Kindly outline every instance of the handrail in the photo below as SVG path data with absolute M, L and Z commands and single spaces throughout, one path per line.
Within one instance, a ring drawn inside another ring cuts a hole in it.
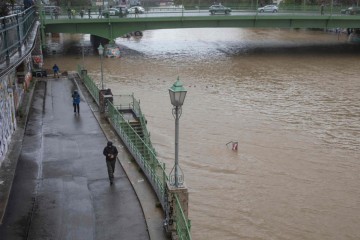
M 174 196 L 176 200 L 175 208 L 176 214 L 176 228 L 177 234 L 181 240 L 192 240 L 190 231 L 191 229 L 191 221 L 186 218 L 184 213 L 181 207 L 181 204 L 178 196 L 176 195 L 178 194 L 173 194 L 176 196 Z
M 160 162 L 157 158 L 154 149 L 151 144 L 150 138 L 144 141 L 144 139 L 140 137 L 130 124 L 118 110 L 119 105 L 114 104 L 108 100 L 107 105 L 107 116 L 116 133 L 120 136 L 127 148 L 134 158 L 146 176 L 153 188 L 165 212 L 169 212 L 167 201 L 167 195 L 172 193 L 167 192 L 166 185 L 169 179 L 165 171 L 165 164 Z M 187 219 L 183 211 L 179 200 L 176 194 L 174 194 L 176 200 L 175 204 L 176 218 L 176 231 L 180 240 L 191 240 L 190 227 L 190 220 Z M 78 64 L 78 73 L 83 77 L 85 85 L 88 90 L 99 106 L 99 92 L 100 90 L 91 78 L 83 70 Z M 139 102 L 135 100 L 135 99 L 132 93 L 132 103 L 124 104 L 134 109 L 133 111 L 137 111 L 138 117 L 146 121 L 141 112 Z M 129 95 L 125 95 L 125 97 L 129 97 Z M 145 128 L 144 132 L 148 132 Z
M 189 13 L 193 14 L 194 12 L 203 11 L 207 12 L 212 4 L 207 1 L 203 1 L 199 1 L 193 2 L 193 4 L 180 5 L 164 6 L 157 6 L 153 3 L 152 6 L 143 6 L 145 10 L 144 16 L 161 13 L 161 14 L 172 13 L 180 13 L 185 15 Z M 273 3 L 279 7 L 279 12 L 284 13 L 307 13 L 315 15 L 320 15 L 320 4 L 313 3 L 309 4 L 292 4 L 286 3 L 283 1 L 278 4 Z M 245 12 L 257 14 L 258 8 L 262 6 L 259 1 L 249 3 L 245 2 L 228 2 L 225 6 L 231 8 L 233 12 Z M 325 15 L 340 14 L 342 9 L 350 7 L 351 6 L 346 4 L 336 5 L 335 6 L 333 2 L 325 6 Z M 76 19 L 88 19 L 88 8 L 84 8 L 80 6 L 75 6 L 70 9 L 76 10 L 76 14 L 71 16 L 71 20 Z M 57 6 L 61 10 L 58 14 L 58 20 L 65 19 L 70 19 L 66 16 L 68 16 L 67 7 L 63 6 Z M 55 19 L 52 12 L 45 13 L 43 6 L 40 6 L 40 14 L 42 18 L 51 19 Z M 90 8 L 90 13 L 94 20 L 99 18 L 94 17 L 99 15 L 98 10 L 94 8 Z M 80 10 L 85 10 L 84 16 L 82 18 L 80 15 Z M 128 14 L 128 18 L 132 16 L 132 14 Z M 98 19 L 100 20 L 103 18 Z
M 85 85 L 89 92 L 92 96 L 98 105 L 99 105 L 99 89 L 98 87 L 90 77 L 86 74 L 83 75 L 83 80 L 85 84 Z M 80 65 L 78 65 L 78 72 L 81 76 L 82 73 L 82 69 Z
M 163 207 L 165 206 L 165 186 L 166 182 L 163 181 L 164 177 L 165 171 L 162 164 L 158 161 L 154 152 L 151 147 L 147 144 L 143 140 L 130 125 L 128 121 L 125 120 L 123 116 L 112 103 L 108 102 L 108 117 L 110 122 L 118 134 L 122 139 L 130 152 L 131 152 L 138 164 L 142 169 L 155 191 Z
M 141 110 L 140 105 L 140 101 L 136 100 L 133 94 L 131 95 L 123 95 L 119 96 L 115 95 L 114 98 L 113 104 L 120 110 L 132 108 L 132 109 L 136 116 L 139 120 L 142 128 L 143 130 L 144 137 L 143 138 L 145 142 L 152 150 L 156 155 L 156 153 L 151 143 L 149 130 L 148 132 L 146 125 L 147 120 Z
M 32 26 L 33 26 L 36 20 L 35 7 L 32 7 L 28 9 L 19 13 L 3 17 L 0 18 L 0 35 L 2 40 L 0 42 L 0 65 L 3 61 L 7 60 L 16 53 L 19 52 L 21 53 L 21 48 L 29 34 L 32 30 Z

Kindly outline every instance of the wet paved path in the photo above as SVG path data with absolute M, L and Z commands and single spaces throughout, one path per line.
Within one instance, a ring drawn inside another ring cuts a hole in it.
M 103 240 L 124 239 L 135 240 L 149 239 L 145 218 L 137 197 L 132 186 L 120 164 L 116 162 L 115 181 L 113 186 L 109 185 L 105 161 L 102 152 L 107 140 L 83 97 L 81 102 L 79 115 L 73 113 L 71 93 L 77 88 L 73 82 L 65 78 L 41 80 L 36 85 L 22 147 L 7 207 L 0 230 L 1 239 L 37 239 L 66 239 L 87 240 L 96 239 Z

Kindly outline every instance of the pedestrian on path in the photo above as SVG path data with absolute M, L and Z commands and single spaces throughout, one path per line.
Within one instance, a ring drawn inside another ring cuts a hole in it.
M 67 10 L 68 16 L 68 18 L 71 19 L 71 10 L 69 6 Z
M 77 10 L 73 9 L 71 11 L 72 18 L 75 19 L 76 11 Z
M 91 15 L 91 8 L 89 6 L 88 11 L 88 17 L 89 19 L 92 18 Z
M 136 6 L 135 9 L 135 18 L 139 17 L 139 10 Z
M 98 14 L 98 18 L 102 18 L 102 10 L 101 6 L 99 6 L 98 10 L 99 16 Z
M 80 100 L 80 96 L 77 90 L 74 90 L 74 93 L 72 95 L 73 101 L 74 113 L 78 112 L 76 113 L 80 114 L 79 113 L 80 106 L 79 108 Z
M 103 155 L 106 156 L 106 162 L 108 173 L 109 178 L 110 182 L 110 185 L 113 185 L 114 175 L 116 158 L 118 154 L 118 151 L 111 141 L 108 141 L 107 145 L 104 149 L 103 151 Z
M 325 5 L 323 1 L 320 7 L 321 16 L 322 15 L 324 15 L 324 11 Z
M 55 19 L 58 19 L 59 14 L 59 10 L 56 8 L 54 8 L 54 13 Z
M 81 8 L 80 13 L 81 18 L 85 17 L 84 16 L 85 11 L 86 10 L 82 9 Z
M 54 63 L 53 69 L 54 75 L 54 79 L 55 77 L 59 78 L 59 68 L 56 63 L 55 65 Z

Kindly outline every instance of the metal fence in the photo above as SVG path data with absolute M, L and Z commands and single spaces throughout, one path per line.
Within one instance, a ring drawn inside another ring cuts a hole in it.
M 118 110 L 127 109 L 132 109 L 136 116 L 139 120 L 144 131 L 143 130 L 144 138 L 143 136 L 144 141 L 152 150 L 156 155 L 155 149 L 152 146 L 150 139 L 150 134 L 146 126 L 147 121 L 144 115 L 142 114 L 140 106 L 140 101 L 136 100 L 133 94 L 131 95 L 121 95 L 119 96 L 115 95 L 113 99 L 113 103 L 116 107 Z
M 168 177 L 165 171 L 165 164 L 160 162 L 157 158 L 154 148 L 152 146 L 150 139 L 150 135 L 146 128 L 146 120 L 144 116 L 141 112 L 139 101 L 136 100 L 133 95 L 115 95 L 113 99 L 113 103 L 109 102 L 107 104 L 107 116 L 116 133 L 120 136 L 127 148 L 134 158 L 146 176 L 153 188 L 163 208 L 164 212 L 169 212 L 167 200 L 170 194 L 167 190 L 166 185 L 168 181 Z M 185 215 L 178 197 L 176 193 L 171 197 L 176 199 L 175 206 L 176 219 L 175 220 L 178 239 L 183 240 L 191 240 L 191 235 L 190 231 L 191 227 L 190 222 Z M 78 72 L 82 77 L 86 87 L 99 106 L 99 92 L 100 90 L 91 78 L 78 65 Z M 140 137 L 136 131 L 132 127 L 128 121 L 119 110 L 123 110 L 126 109 L 132 109 L 140 121 L 144 134 L 144 138 Z
M 85 85 L 89 92 L 92 96 L 98 105 L 99 105 L 99 89 L 98 87 L 92 79 L 86 74 L 81 70 L 83 70 L 79 64 L 78 66 L 78 73 L 83 76 L 82 77 Z
M 33 24 L 36 20 L 35 7 L 32 7 L 24 11 L 14 14 L 0 18 L 0 63 L 2 63 L 10 58 L 10 57 L 19 52 L 21 53 L 21 48 L 25 41 L 29 33 L 32 29 Z
M 198 1 L 189 1 L 181 3 L 178 5 L 163 5 L 163 1 L 144 1 L 142 6 L 145 11 L 140 13 L 140 17 L 142 15 L 148 17 L 154 16 L 158 18 L 158 14 L 164 15 L 169 14 L 169 16 L 174 16 L 174 13 L 185 16 L 187 15 L 192 16 L 197 12 L 209 13 L 209 7 L 215 2 L 200 0 Z M 96 19 L 100 19 L 105 17 L 105 13 L 109 12 L 109 6 L 104 9 L 100 5 L 101 11 L 98 6 L 87 7 L 85 8 L 81 6 L 71 6 L 71 10 L 68 6 L 62 6 L 56 7 L 59 9 L 56 16 L 54 12 L 48 11 L 43 5 L 40 9 L 42 18 L 51 19 L 90 19 L 88 18 Z M 273 4 L 278 6 L 278 12 L 291 14 L 296 13 L 302 13 L 312 15 L 320 15 L 321 1 L 314 2 L 304 1 L 297 3 L 293 1 L 277 1 L 273 0 Z M 225 6 L 231 8 L 233 13 L 240 12 L 248 13 L 254 15 L 259 13 L 258 9 L 264 5 L 261 1 L 251 0 L 253 1 L 220 1 Z M 342 9 L 346 9 L 352 5 L 340 2 L 332 1 L 325 4 L 325 15 L 340 15 Z M 120 18 L 120 14 L 116 10 L 112 10 L 114 15 L 110 17 Z M 134 13 L 129 13 L 127 17 L 134 17 Z M 120 9 L 119 5 L 112 8 Z M 126 17 L 127 14 L 122 14 L 121 17 Z
M 176 202 L 175 205 L 176 220 L 175 218 L 176 225 L 176 229 L 179 239 L 186 240 L 191 240 L 191 235 L 190 231 L 191 227 L 191 221 L 185 217 L 185 215 L 181 207 L 181 205 L 179 199 L 177 195 L 175 195 Z

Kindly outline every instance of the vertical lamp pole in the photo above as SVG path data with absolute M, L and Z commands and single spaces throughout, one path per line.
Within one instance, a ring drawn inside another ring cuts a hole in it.
M 101 62 L 101 87 L 102 91 L 104 89 L 103 82 L 103 58 L 104 48 L 101 44 L 101 42 L 98 48 L 98 51 L 100 56 Z
M 82 70 L 86 69 L 85 68 L 84 59 L 84 42 L 81 43 L 82 49 Z
M 182 18 L 184 15 L 184 5 L 183 0 L 182 1 Z
M 184 180 L 184 178 L 180 167 L 179 166 L 178 154 L 179 136 L 179 119 L 181 115 L 182 111 L 182 106 L 184 102 L 185 98 L 187 92 L 180 81 L 179 80 L 179 76 L 176 82 L 175 82 L 171 88 L 169 88 L 169 92 L 171 103 L 173 107 L 172 113 L 175 119 L 175 164 L 170 174 L 170 184 L 175 186 L 177 188 L 183 184 Z M 173 171 L 175 172 L 173 176 Z

